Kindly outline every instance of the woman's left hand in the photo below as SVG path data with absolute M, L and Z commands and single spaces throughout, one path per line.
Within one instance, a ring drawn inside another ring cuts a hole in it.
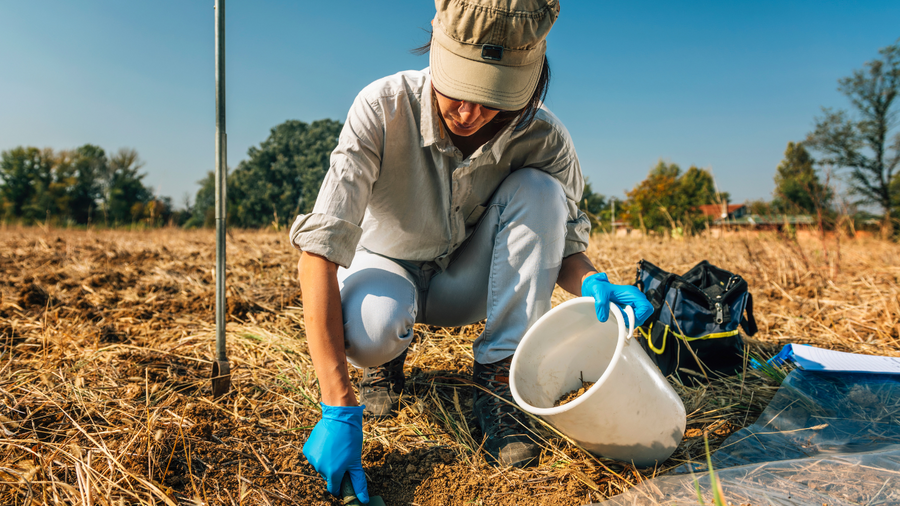
M 609 316 L 609 303 L 613 302 L 620 306 L 626 305 L 631 306 L 634 311 L 636 319 L 635 326 L 640 326 L 653 312 L 653 308 L 645 296 L 637 287 L 629 285 L 617 285 L 610 283 L 605 273 L 597 273 L 588 277 L 583 281 L 581 290 L 582 296 L 594 297 L 595 305 L 595 310 L 599 321 L 606 322 Z

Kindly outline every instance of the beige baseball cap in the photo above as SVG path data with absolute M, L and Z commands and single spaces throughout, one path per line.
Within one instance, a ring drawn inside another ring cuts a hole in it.
M 447 96 L 504 110 L 520 110 L 528 104 L 539 80 L 546 47 L 545 39 L 558 16 L 560 8 L 558 0 L 435 0 L 436 10 L 430 52 L 430 67 L 434 86 L 438 91 Z

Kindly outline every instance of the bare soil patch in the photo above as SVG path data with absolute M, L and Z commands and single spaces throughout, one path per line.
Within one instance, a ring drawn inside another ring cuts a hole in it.
M 7 227 L 0 230 L 0 504 L 274 504 L 337 504 L 300 452 L 319 415 L 317 386 L 305 343 L 300 290 L 295 273 L 297 255 L 282 232 L 233 231 L 228 240 L 228 338 L 234 390 L 219 399 L 211 400 L 209 378 L 214 346 L 214 235 L 211 230 L 81 231 Z M 642 469 L 587 454 L 550 429 L 539 425 L 544 450 L 539 467 L 526 470 L 496 469 L 485 463 L 471 410 L 471 344 L 481 329 L 479 324 L 460 328 L 419 327 L 406 364 L 409 388 L 398 419 L 366 422 L 363 457 L 372 495 L 381 495 L 388 504 L 571 505 L 603 500 L 685 461 L 703 459 L 703 435 L 708 434 L 712 448 L 729 435 L 754 421 L 778 387 L 773 380 L 752 372 L 691 388 L 674 383 L 688 411 L 688 431 L 675 456 L 655 468 Z M 614 282 L 632 283 L 636 261 L 643 257 L 671 271 L 683 272 L 703 258 L 745 276 L 751 285 L 761 331 L 749 350 L 764 357 L 788 342 L 813 344 L 838 350 L 900 356 L 900 251 L 895 244 L 873 240 L 842 241 L 839 255 L 832 240 L 826 251 L 818 240 L 793 241 L 783 237 L 735 235 L 720 239 L 697 238 L 684 241 L 596 237 L 587 253 Z M 558 291 L 554 302 L 569 298 Z

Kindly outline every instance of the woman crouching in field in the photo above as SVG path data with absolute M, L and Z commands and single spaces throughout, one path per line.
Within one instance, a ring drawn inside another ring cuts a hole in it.
M 303 448 L 307 459 L 327 481 L 328 490 L 336 496 L 344 473 L 349 473 L 360 501 L 368 502 L 367 486 L 361 463 L 363 413 L 377 417 L 393 416 L 404 385 L 403 365 L 416 322 L 442 326 L 462 326 L 486 319 L 484 330 L 473 344 L 475 383 L 512 403 L 508 380 L 511 357 L 527 329 L 550 308 L 555 283 L 575 295 L 594 296 L 599 320 L 606 321 L 610 301 L 633 306 L 640 324 L 652 308 L 637 288 L 610 284 L 585 255 L 590 229 L 589 219 L 576 208 L 585 185 L 572 141 L 563 124 L 542 104 L 551 77 L 545 54 L 545 38 L 560 11 L 557 0 L 474 0 L 466 3 L 437 0 L 428 70 L 403 72 L 378 80 L 361 91 L 350 110 L 312 214 L 297 216 L 290 233 L 291 242 L 302 252 L 299 269 L 309 349 L 321 388 L 322 416 Z M 473 407 L 491 462 L 521 467 L 535 462 L 541 448 L 529 436 L 527 416 L 501 400 L 476 388 Z M 348 373 L 347 362 L 364 369 L 357 400 Z

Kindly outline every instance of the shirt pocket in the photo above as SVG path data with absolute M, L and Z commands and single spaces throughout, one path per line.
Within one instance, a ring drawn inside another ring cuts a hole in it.
M 465 227 L 470 227 L 475 225 L 480 219 L 483 215 L 488 206 L 476 205 L 465 220 Z

